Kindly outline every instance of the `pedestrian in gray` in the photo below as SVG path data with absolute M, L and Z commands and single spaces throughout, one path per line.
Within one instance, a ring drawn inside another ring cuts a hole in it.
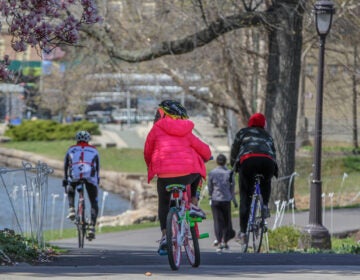
M 226 167 L 226 156 L 222 154 L 219 154 L 216 159 L 218 166 L 208 173 L 208 186 L 210 203 L 212 211 L 214 224 L 214 230 L 216 239 L 213 245 L 218 247 L 216 252 L 221 252 L 229 249 L 228 242 L 231 239 L 235 237 L 235 231 L 233 230 L 231 216 L 231 200 L 236 208 L 238 206 L 236 201 L 234 192 L 235 182 L 233 178 L 233 172 Z

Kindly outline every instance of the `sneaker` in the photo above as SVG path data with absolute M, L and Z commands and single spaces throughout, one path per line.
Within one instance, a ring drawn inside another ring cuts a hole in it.
M 94 225 L 90 225 L 88 229 L 87 235 L 87 239 L 91 240 L 94 239 L 95 239 L 95 227 Z
M 161 255 L 166 255 L 167 253 L 167 243 L 166 236 L 163 236 L 160 241 L 158 252 Z
M 191 206 L 189 214 L 192 217 L 199 217 L 203 219 L 206 219 L 206 214 L 198 207 L 192 204 L 191 205 Z
M 219 244 L 220 243 L 216 240 L 214 240 L 213 245 L 215 247 L 217 247 Z
M 75 214 L 75 209 L 74 207 L 70 207 L 68 210 L 68 213 L 67 218 L 71 220 L 72 221 L 74 220 L 76 215 Z
M 267 205 L 264 205 L 263 208 L 263 215 L 265 219 L 268 218 L 270 218 L 270 213 L 269 209 Z
M 237 237 L 237 240 L 236 241 L 241 245 L 245 245 L 246 243 L 246 234 L 241 232 L 240 231 Z
M 216 250 L 217 253 L 221 253 L 222 252 L 224 248 L 222 243 L 220 244 L 219 244 L 217 249 Z

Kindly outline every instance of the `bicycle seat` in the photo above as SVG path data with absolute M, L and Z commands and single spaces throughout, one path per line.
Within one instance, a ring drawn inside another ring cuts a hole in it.
M 166 191 L 170 192 L 174 190 L 178 190 L 183 191 L 186 189 L 186 185 L 180 184 L 171 184 L 167 186 L 166 187 Z
M 86 179 L 78 179 L 80 180 L 73 182 L 76 183 L 76 188 L 78 191 L 82 189 L 82 184 L 85 184 L 87 182 Z
M 264 175 L 259 173 L 260 174 L 257 174 L 254 176 L 255 180 L 260 179 L 264 179 Z

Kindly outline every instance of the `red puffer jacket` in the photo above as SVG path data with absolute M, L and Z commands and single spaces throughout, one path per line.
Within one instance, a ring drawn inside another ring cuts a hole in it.
M 204 179 L 206 176 L 206 168 L 204 163 L 210 159 L 211 155 L 210 147 L 194 135 L 193 136 L 192 129 L 194 128 L 194 124 L 191 120 L 173 119 L 169 117 L 165 117 L 155 123 L 147 136 L 144 149 L 144 158 L 148 168 L 148 182 L 150 182 L 154 176 L 165 177 L 170 174 L 174 177 L 177 173 L 181 176 L 192 173 L 200 173 Z

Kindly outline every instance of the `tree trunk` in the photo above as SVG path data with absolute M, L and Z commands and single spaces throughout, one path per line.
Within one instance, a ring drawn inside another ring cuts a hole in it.
M 354 154 L 358 154 L 359 153 L 358 136 L 357 114 L 357 83 L 356 79 L 357 63 L 357 45 L 355 45 L 354 48 L 354 69 L 352 78 L 353 84 L 353 132 L 353 148 Z
M 295 154 L 296 122 L 298 101 L 299 73 L 301 61 L 302 31 L 303 10 L 298 9 L 284 5 L 277 14 L 279 22 L 278 26 L 269 31 L 269 52 L 267 76 L 267 89 L 265 113 L 267 118 L 268 129 L 274 139 L 277 152 L 277 160 L 279 167 L 279 176 L 277 183 L 273 183 L 273 187 L 271 201 L 279 200 L 284 201 L 294 196 L 293 183 L 288 190 L 291 176 L 294 172 L 295 164 Z M 288 12 L 293 10 L 293 13 Z

